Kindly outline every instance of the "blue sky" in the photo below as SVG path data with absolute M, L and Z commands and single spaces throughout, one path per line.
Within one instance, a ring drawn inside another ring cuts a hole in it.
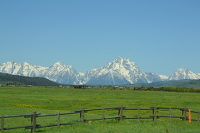
M 147 72 L 155 72 L 155 73 L 169 76 L 179 68 L 183 68 L 188 69 L 196 73 L 200 73 L 200 0 L 98 0 L 38 0 L 0 0 L 0 44 L 1 48 L 0 57 L 0 64 L 5 62 L 14 60 L 19 63 L 26 61 L 32 64 L 43 66 L 50 66 L 59 61 L 67 65 L 71 65 L 79 72 L 85 72 L 98 66 L 102 66 L 118 57 L 127 58 L 136 63 L 142 71 Z

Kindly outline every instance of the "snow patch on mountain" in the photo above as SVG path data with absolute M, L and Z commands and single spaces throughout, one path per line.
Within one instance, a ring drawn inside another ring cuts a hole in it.
M 84 76 L 85 73 L 83 73 L 79 72 L 80 77 L 81 76 Z
M 162 81 L 168 80 L 169 77 L 164 75 L 159 75 L 159 77 L 160 77 Z

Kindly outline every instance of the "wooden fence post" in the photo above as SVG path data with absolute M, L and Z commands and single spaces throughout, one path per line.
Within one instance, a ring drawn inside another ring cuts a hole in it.
M 156 121 L 157 117 L 157 109 L 156 105 L 154 105 L 153 110 L 153 121 Z
M 2 116 L 1 125 L 1 133 L 5 132 L 4 131 L 4 116 Z
M 118 111 L 118 116 L 121 118 L 118 120 L 122 120 L 123 118 L 123 107 L 121 106 Z
M 60 112 L 58 112 L 58 126 L 60 129 Z
M 102 123 L 104 123 L 104 108 L 102 108 Z
M 140 122 L 140 107 L 138 107 L 138 122 Z
M 36 112 L 34 112 L 32 117 L 31 118 L 31 125 L 32 123 L 31 133 L 34 132 L 36 132 Z
M 181 120 L 186 120 L 186 111 L 187 111 L 185 106 L 183 111 L 182 109 L 182 115 L 183 119 Z
M 80 113 L 80 121 L 83 122 L 84 122 L 84 109 L 83 107 Z

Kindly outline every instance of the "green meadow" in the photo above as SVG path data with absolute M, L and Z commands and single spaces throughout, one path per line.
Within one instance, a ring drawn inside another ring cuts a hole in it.
M 158 107 L 175 107 L 179 108 L 186 107 L 196 111 L 200 111 L 200 93 L 176 92 L 152 91 L 117 90 L 91 89 L 76 89 L 52 87 L 47 88 L 45 87 L 0 87 L 0 116 L 28 114 L 35 112 L 43 114 L 52 114 L 70 112 L 74 112 L 74 110 L 87 109 L 104 108 L 124 106 L 127 108 L 149 108 L 155 105 Z M 98 133 L 107 133 L 111 132 L 120 133 L 127 133 L 131 132 L 136 133 L 156 133 L 154 132 L 163 133 L 169 132 L 178 133 L 187 133 L 189 132 L 200 133 L 200 123 L 196 122 L 189 123 L 180 119 L 173 119 L 170 122 L 169 118 L 161 118 L 156 121 L 150 120 L 133 120 L 124 120 L 120 121 L 114 120 L 105 120 L 103 124 L 101 121 L 90 121 L 86 123 L 78 123 L 71 125 L 60 126 L 60 128 L 56 127 L 41 128 L 37 129 L 37 132 L 52 133 L 91 133 L 97 132 Z M 30 118 L 16 117 L 18 118 L 6 118 L 5 121 L 4 127 L 13 127 L 30 125 Z M 37 123 L 42 124 L 40 125 L 56 124 L 57 120 L 57 116 L 51 116 L 49 117 L 41 117 L 37 118 Z M 61 116 L 61 123 L 72 122 L 80 119 L 79 114 L 74 114 L 72 115 L 65 115 Z M 96 118 L 101 118 L 101 111 L 92 111 L 85 114 L 85 119 Z M 30 129 L 14 129 L 3 131 L 6 133 L 26 133 L 30 132 Z M 117 116 L 117 110 L 105 110 L 105 117 Z M 137 117 L 137 111 L 124 111 L 124 116 Z M 141 116 L 149 116 L 153 111 L 141 111 Z M 181 116 L 181 111 L 177 110 L 173 110 L 171 115 Z M 169 115 L 169 111 L 165 110 L 160 112 L 160 114 Z

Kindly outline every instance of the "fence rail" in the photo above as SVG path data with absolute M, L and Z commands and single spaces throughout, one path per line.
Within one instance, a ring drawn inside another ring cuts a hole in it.
M 91 121 L 100 120 L 103 122 L 105 121 L 103 120 L 114 119 L 120 120 L 129 119 L 136 119 L 139 121 L 142 119 L 151 119 L 154 121 L 155 121 L 160 118 L 169 118 L 171 122 L 173 118 L 178 118 L 183 120 L 194 121 L 198 121 L 200 124 L 200 111 L 192 111 L 186 107 L 182 108 L 156 107 L 156 106 L 148 108 L 139 108 L 141 107 L 135 108 L 128 108 L 121 106 L 120 107 L 104 108 L 88 109 L 84 109 L 76 110 L 73 112 L 62 113 L 52 114 L 47 114 L 41 115 L 41 113 L 37 113 L 35 112 L 31 114 L 18 115 L 6 116 L 0 116 L 1 120 L 1 133 L 4 133 L 5 130 L 18 129 L 20 128 L 31 129 L 31 132 L 36 132 L 36 129 L 39 128 L 50 127 L 57 126 L 59 127 L 65 125 L 69 125 L 73 124 L 77 122 L 86 122 Z M 14 117 L 20 117 L 29 118 L 32 120 L 31 121 L 30 125 L 14 127 L 3 127 L 5 126 L 4 124 L 5 118 L 12 118 Z M 47 117 L 49 116 L 57 116 L 57 122 L 56 124 L 46 125 L 42 125 L 38 124 L 36 119 L 40 117 Z M 73 122 L 65 123 L 61 123 L 61 119 L 60 116 L 63 115 L 70 115 L 73 114 L 80 114 L 79 120 L 74 120 Z M 85 119 L 85 113 L 89 112 L 90 111 L 99 111 L 97 110 L 102 111 L 101 115 L 102 117 L 101 118 L 89 119 Z M 113 117 L 105 117 L 105 111 L 108 110 L 116 110 L 118 111 L 118 115 Z M 137 112 L 137 117 L 125 116 L 124 115 L 124 111 L 127 111 L 125 110 L 134 111 L 134 110 L 139 112 Z M 152 112 L 149 116 L 143 117 L 141 115 L 141 111 L 144 110 L 151 110 Z M 172 110 L 178 110 L 182 112 L 182 115 L 180 116 L 176 116 L 172 115 Z M 158 115 L 158 110 L 162 110 L 160 111 L 166 110 L 164 111 L 169 110 L 169 115 Z M 196 119 L 193 118 L 192 120 L 191 115 L 192 117 L 191 113 L 197 113 L 198 115 Z

